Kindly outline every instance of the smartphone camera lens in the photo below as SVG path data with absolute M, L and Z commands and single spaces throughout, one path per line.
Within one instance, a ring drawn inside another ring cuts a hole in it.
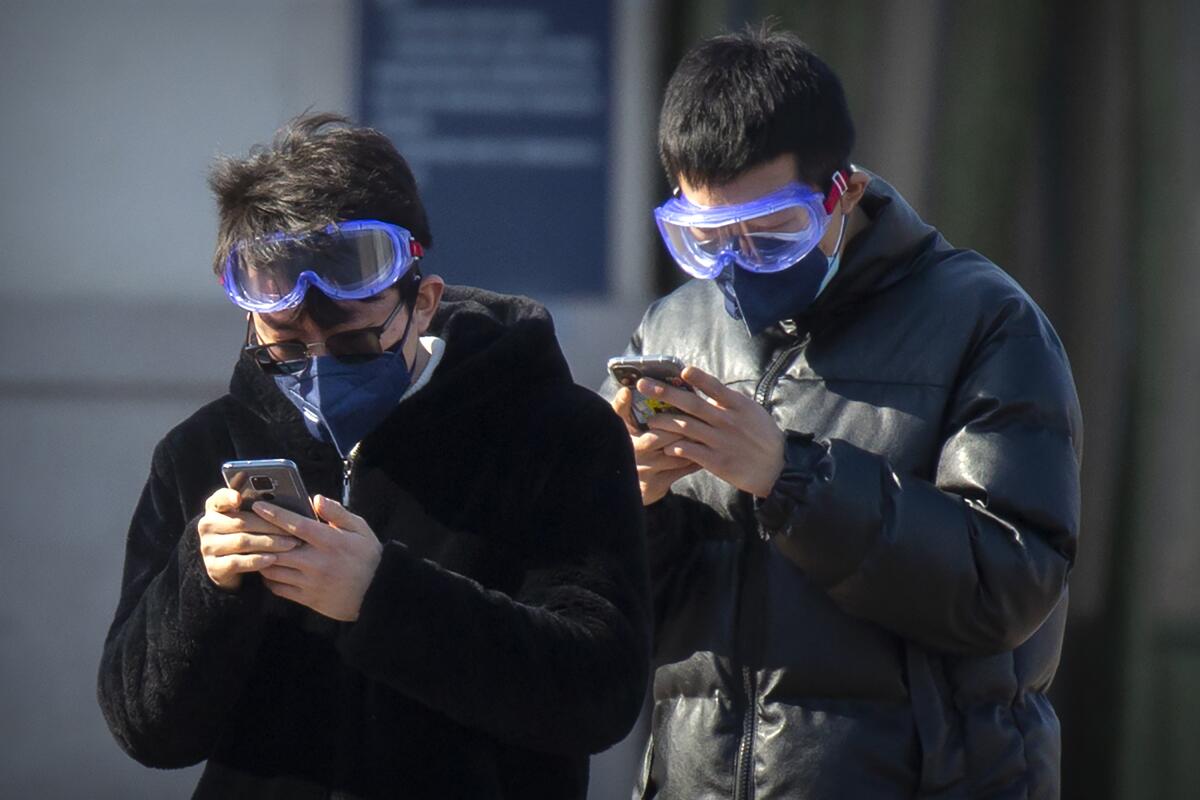
M 274 481 L 268 476 L 257 475 L 251 477 L 251 486 L 255 491 L 262 492 L 268 492 L 274 489 Z

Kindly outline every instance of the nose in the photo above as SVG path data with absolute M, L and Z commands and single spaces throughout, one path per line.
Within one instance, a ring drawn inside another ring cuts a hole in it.
M 729 245 L 719 253 L 717 260 L 714 275 L 719 275 L 724 273 L 733 268 L 737 262 L 737 256 L 735 251 Z

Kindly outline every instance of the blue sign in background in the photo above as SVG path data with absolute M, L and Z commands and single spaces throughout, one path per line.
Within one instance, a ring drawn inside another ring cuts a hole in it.
M 607 275 L 611 3 L 582 0 L 515 0 L 511 3 L 452 0 L 364 0 L 362 18 L 361 121 L 386 133 L 413 167 L 430 217 L 434 243 L 425 267 L 450 281 L 527 294 L 595 295 L 606 291 Z

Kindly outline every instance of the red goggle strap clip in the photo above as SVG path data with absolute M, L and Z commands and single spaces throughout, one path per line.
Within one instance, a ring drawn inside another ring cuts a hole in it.
M 839 169 L 832 174 L 831 181 L 831 188 L 824 202 L 824 207 L 827 214 L 832 214 L 835 207 L 843 194 L 848 191 L 848 182 L 845 173 Z
M 415 258 L 422 258 L 425 254 L 423 246 L 416 239 L 410 239 L 410 254 Z

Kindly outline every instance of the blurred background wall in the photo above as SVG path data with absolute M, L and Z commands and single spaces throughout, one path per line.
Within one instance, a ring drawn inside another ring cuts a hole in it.
M 1017 277 L 1049 313 L 1071 356 L 1085 414 L 1084 524 L 1062 667 L 1054 689 L 1064 734 L 1064 796 L 1074 798 L 1192 798 L 1200 788 L 1200 542 L 1198 389 L 1200 217 L 1200 4 L 1194 2 L 871 0 L 614 0 L 610 3 L 510 1 L 162 0 L 4 0 L 0 16 L 0 243 L 0 435 L 6 448 L 0 582 L 0 797 L 184 797 L 195 783 L 195 770 L 155 773 L 128 760 L 110 739 L 93 698 L 99 649 L 117 599 L 124 532 L 156 439 L 200 404 L 223 391 L 242 333 L 239 313 L 225 301 L 208 267 L 216 216 L 203 180 L 217 153 L 242 153 L 307 107 L 388 119 L 363 99 L 372 74 L 363 22 L 381 15 L 392 23 L 489 25 L 512 33 L 515 53 L 535 34 L 551 54 L 589 60 L 599 117 L 586 123 L 560 108 L 547 133 L 515 130 L 546 107 L 509 122 L 483 121 L 519 136 L 579 137 L 602 124 L 599 199 L 578 221 L 580 240 L 602 244 L 555 254 L 565 274 L 538 272 L 508 246 L 482 256 L 458 255 L 450 243 L 431 252 L 431 270 L 533 295 L 549 304 L 579 382 L 598 384 L 606 355 L 619 351 L 647 302 L 679 282 L 656 239 L 648 211 L 667 190 L 655 158 L 653 134 L 661 86 L 683 51 L 704 36 L 770 15 L 801 34 L 843 77 L 860 132 L 855 161 L 885 176 L 956 245 L 978 249 Z M 428 150 L 450 136 L 443 117 L 403 122 L 394 134 L 400 149 L 426 147 L 429 191 L 453 168 L 477 177 L 479 196 L 520 219 L 523 197 L 498 173 L 462 171 L 471 148 Z M 626 797 L 638 743 L 637 736 L 594 761 L 593 798 Z M 479 224 L 449 208 L 432 222 L 441 243 L 478 237 Z M 606 5 L 604 42 L 548 8 L 576 5 L 582 20 Z M 578 176 L 534 152 L 533 161 L 555 187 Z

